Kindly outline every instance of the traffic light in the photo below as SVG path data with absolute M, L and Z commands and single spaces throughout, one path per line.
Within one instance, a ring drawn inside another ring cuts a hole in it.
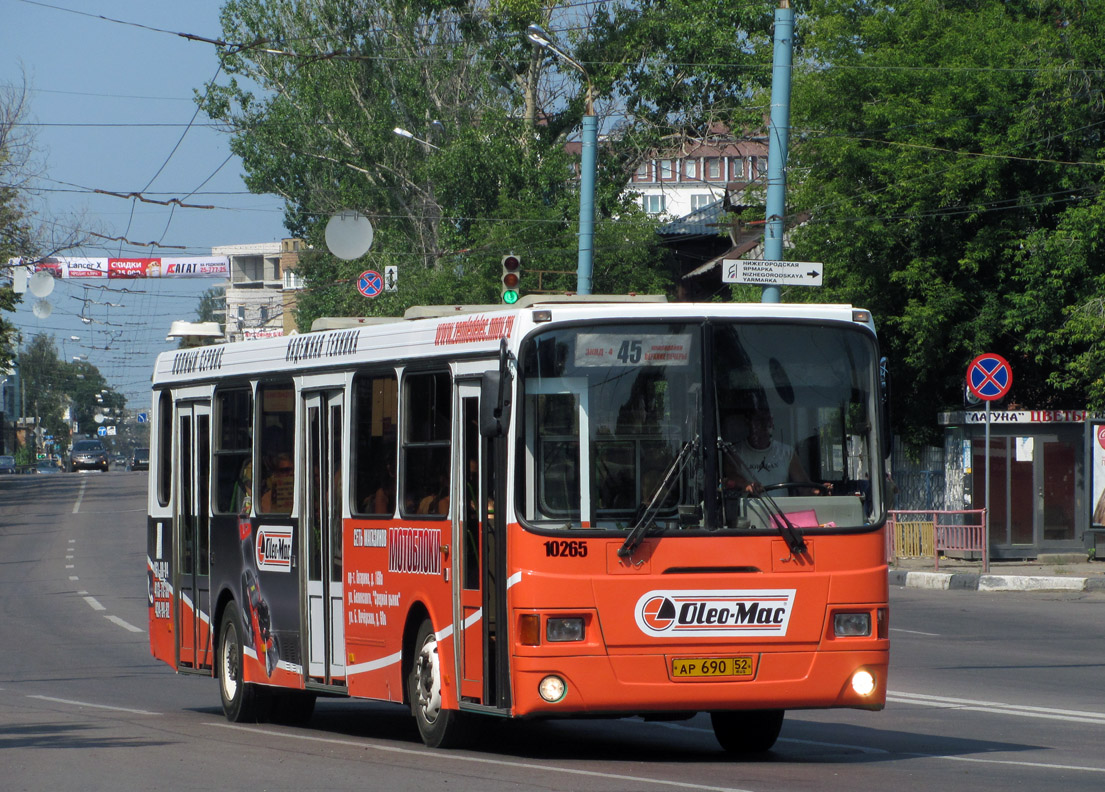
M 515 304 L 519 298 L 519 293 L 521 258 L 512 254 L 503 256 L 501 263 L 502 273 L 501 277 L 502 291 L 502 302 L 508 304 Z

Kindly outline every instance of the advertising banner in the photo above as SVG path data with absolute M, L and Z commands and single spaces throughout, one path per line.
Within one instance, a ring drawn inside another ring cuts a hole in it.
M 1091 492 L 1092 496 L 1091 501 L 1092 507 L 1091 524 L 1094 528 L 1105 529 L 1105 423 L 1099 423 L 1093 422 L 1090 426 L 1091 439 L 1089 443 L 1091 460 L 1090 465 Z
M 122 279 L 171 277 L 206 278 L 229 278 L 230 272 L 229 258 L 225 256 L 191 257 L 138 257 L 116 258 L 78 257 L 49 257 L 37 262 L 25 262 L 21 259 L 10 259 L 7 264 L 12 267 L 26 266 L 34 272 L 47 271 L 56 278 L 73 279 L 103 278 Z

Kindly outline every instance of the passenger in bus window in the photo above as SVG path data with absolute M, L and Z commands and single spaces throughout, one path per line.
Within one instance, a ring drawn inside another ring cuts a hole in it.
M 751 494 L 761 492 L 766 488 L 787 482 L 810 482 L 811 486 L 803 493 L 821 494 L 822 487 L 814 485 L 791 446 L 774 438 L 774 420 L 770 410 L 765 407 L 756 407 L 745 414 L 746 436 L 732 445 L 736 459 L 726 454 L 726 488 L 741 490 Z M 824 484 L 825 490 L 831 489 L 831 484 Z
M 294 468 L 291 455 L 286 453 L 277 454 L 273 462 L 273 471 L 264 483 L 261 498 L 261 510 L 266 513 L 290 513 L 294 491 Z
M 241 515 L 248 515 L 252 507 L 252 460 L 247 460 L 243 465 L 241 472 L 235 486 L 232 502 L 233 510 Z
M 447 475 L 441 475 L 435 488 L 420 500 L 417 510 L 417 514 L 430 515 L 448 515 L 450 499 L 449 494 L 449 483 Z

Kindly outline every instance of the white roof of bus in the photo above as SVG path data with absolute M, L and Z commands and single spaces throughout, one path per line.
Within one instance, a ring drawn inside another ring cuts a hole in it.
M 585 322 L 616 318 L 632 321 L 643 320 L 716 317 L 721 318 L 767 318 L 862 323 L 874 330 L 869 318 L 857 320 L 851 305 L 763 303 L 660 303 L 656 301 L 619 301 L 594 297 L 586 301 L 566 301 L 562 298 L 526 300 L 524 306 L 433 306 L 414 314 L 433 314 L 427 318 L 401 318 L 337 329 L 164 352 L 158 357 L 152 379 L 154 385 L 194 382 L 227 375 L 254 376 L 275 372 L 307 372 L 336 365 L 385 360 L 409 360 L 450 354 L 454 356 L 494 356 L 498 351 L 501 337 L 508 337 L 512 350 L 533 327 L 535 310 L 550 311 L 551 319 L 542 318 L 541 322 Z

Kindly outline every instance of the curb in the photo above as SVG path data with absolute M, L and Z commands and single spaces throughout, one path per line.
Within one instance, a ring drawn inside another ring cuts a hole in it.
M 976 573 L 953 573 L 889 570 L 889 584 L 893 586 L 933 590 L 970 590 L 991 592 L 1002 591 L 1074 591 L 1105 592 L 1105 577 L 1067 577 L 1043 576 L 988 575 Z

